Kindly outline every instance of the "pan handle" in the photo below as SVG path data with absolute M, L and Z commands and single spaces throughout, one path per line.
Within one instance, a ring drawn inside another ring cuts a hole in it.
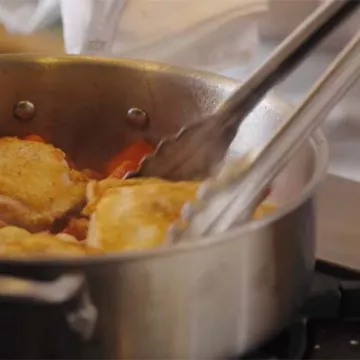
M 78 296 L 79 300 L 75 309 L 67 310 L 65 314 L 68 325 L 71 330 L 75 332 L 85 341 L 89 340 L 92 336 L 95 329 L 97 318 L 97 310 L 91 301 L 86 281 L 83 275 L 79 274 L 65 274 L 52 281 L 44 281 L 30 280 L 17 277 L 0 275 L 0 302 L 5 300 L 28 303 L 34 303 L 48 305 L 61 305 Z

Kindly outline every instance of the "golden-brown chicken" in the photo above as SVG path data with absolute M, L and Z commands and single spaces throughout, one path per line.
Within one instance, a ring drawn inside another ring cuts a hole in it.
M 199 182 L 170 182 L 159 179 L 136 179 L 126 180 L 108 179 L 100 182 L 93 181 L 88 184 L 87 193 L 88 203 L 83 212 L 90 217 L 89 231 L 86 241 L 88 245 L 99 248 L 107 252 L 149 249 L 161 245 L 164 240 L 167 228 L 180 216 L 180 212 L 184 203 L 195 198 Z M 263 204 L 258 207 L 253 217 L 258 218 L 264 216 L 274 209 L 273 205 Z
M 65 154 L 51 145 L 34 141 L 22 140 L 12 137 L 0 138 L 0 219 L 8 224 L 23 227 L 31 231 L 40 231 L 48 228 L 55 219 L 61 216 L 84 201 L 87 179 L 84 175 L 70 168 L 65 159 Z
M 83 212 L 91 214 L 88 236 L 86 240 L 88 245 L 102 249 L 108 252 L 132 250 L 142 250 L 154 248 L 163 242 L 168 226 L 179 217 L 182 206 L 188 200 L 194 199 L 198 185 L 194 182 L 169 182 L 158 179 L 117 180 L 113 179 L 97 183 L 93 181 L 89 186 L 89 203 Z
M 25 230 L 17 227 L 7 226 L 0 229 L 0 256 L 9 257 L 45 257 L 68 256 L 81 256 L 101 253 L 100 249 L 94 249 L 78 241 L 74 238 L 68 235 L 61 234 L 57 235 L 53 235 L 48 233 L 42 233 L 32 234 Z

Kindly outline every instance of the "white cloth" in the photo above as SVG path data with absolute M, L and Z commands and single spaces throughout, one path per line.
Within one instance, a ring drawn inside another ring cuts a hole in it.
M 76 9 L 74 0 L 60 0 L 61 4 L 65 44 L 68 53 L 75 53 L 96 54 L 153 60 L 208 70 L 216 71 L 227 67 L 231 64 L 249 60 L 257 44 L 256 15 L 267 10 L 267 0 L 107 0 L 76 0 Z
M 10 32 L 14 32 L 26 34 L 31 33 L 37 30 L 45 27 L 49 25 L 59 18 L 60 13 L 59 0 L 0 0 L 0 23 Z
M 55 20 L 61 13 L 66 51 L 72 54 L 83 54 L 137 58 L 159 61 L 213 71 L 219 71 L 233 65 L 249 61 L 257 44 L 257 15 L 267 11 L 268 0 L 0 0 L 0 21 L 10 32 L 29 33 L 45 27 Z

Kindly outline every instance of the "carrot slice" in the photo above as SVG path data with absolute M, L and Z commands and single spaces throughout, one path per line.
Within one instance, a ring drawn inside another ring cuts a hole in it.
M 136 170 L 136 169 L 143 157 L 153 152 L 155 148 L 150 144 L 143 140 L 139 141 L 135 142 L 126 148 L 117 153 L 106 163 L 105 168 L 105 173 L 107 176 L 118 177 L 122 177 L 129 171 Z
M 41 137 L 35 134 L 30 134 L 28 135 L 24 137 L 23 136 L 23 140 L 34 141 L 44 143 L 46 143 L 46 141 Z
M 86 238 L 88 230 L 88 226 L 89 222 L 87 219 L 81 218 L 70 218 L 67 226 L 62 232 L 73 236 L 78 240 L 83 240 Z
M 139 164 L 139 162 L 129 161 L 124 161 L 121 165 L 116 168 L 114 172 L 109 175 L 111 176 L 109 177 L 122 179 L 128 172 L 136 170 Z

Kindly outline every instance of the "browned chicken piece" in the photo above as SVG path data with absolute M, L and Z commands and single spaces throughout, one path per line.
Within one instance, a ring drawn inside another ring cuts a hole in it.
M 158 179 L 133 179 L 127 180 L 108 179 L 99 182 L 93 181 L 88 184 L 87 191 L 88 203 L 83 212 L 90 217 L 89 231 L 86 241 L 88 245 L 99 248 L 107 252 L 134 250 L 144 250 L 156 247 L 163 243 L 169 225 L 177 219 L 185 202 L 194 200 L 199 184 L 198 182 L 170 182 Z M 253 218 L 258 218 L 264 216 L 274 209 L 273 205 L 263 204 L 258 207 Z
M 125 180 L 122 179 L 109 177 L 104 180 L 100 181 L 93 180 L 88 182 L 86 189 L 86 198 L 87 204 L 83 211 L 84 215 L 90 215 L 94 211 L 97 204 L 108 190 L 115 188 L 135 186 L 141 186 L 147 184 L 163 184 L 168 182 L 158 178 L 133 178 Z
M 0 229 L 0 257 L 52 257 L 75 256 L 81 256 L 101 253 L 100 249 L 94 249 L 78 241 L 69 235 L 60 234 L 58 235 L 54 235 L 44 232 L 43 233 L 31 234 L 26 230 L 16 227 L 8 226 Z
M 195 198 L 198 182 L 170 182 L 157 179 L 145 179 L 125 180 L 109 179 L 99 183 L 93 182 L 89 184 L 88 189 L 89 202 L 83 213 L 91 214 L 88 236 L 85 242 L 90 246 L 96 247 L 108 252 L 150 249 L 162 245 L 168 226 L 179 217 L 181 209 L 185 202 Z
M 22 140 L 12 137 L 0 138 L 0 220 L 9 225 L 16 225 L 27 229 L 33 232 L 47 229 L 55 219 L 60 217 L 73 208 L 84 202 L 87 180 L 86 176 L 70 168 L 65 159 L 65 154 L 51 145 L 34 141 Z

